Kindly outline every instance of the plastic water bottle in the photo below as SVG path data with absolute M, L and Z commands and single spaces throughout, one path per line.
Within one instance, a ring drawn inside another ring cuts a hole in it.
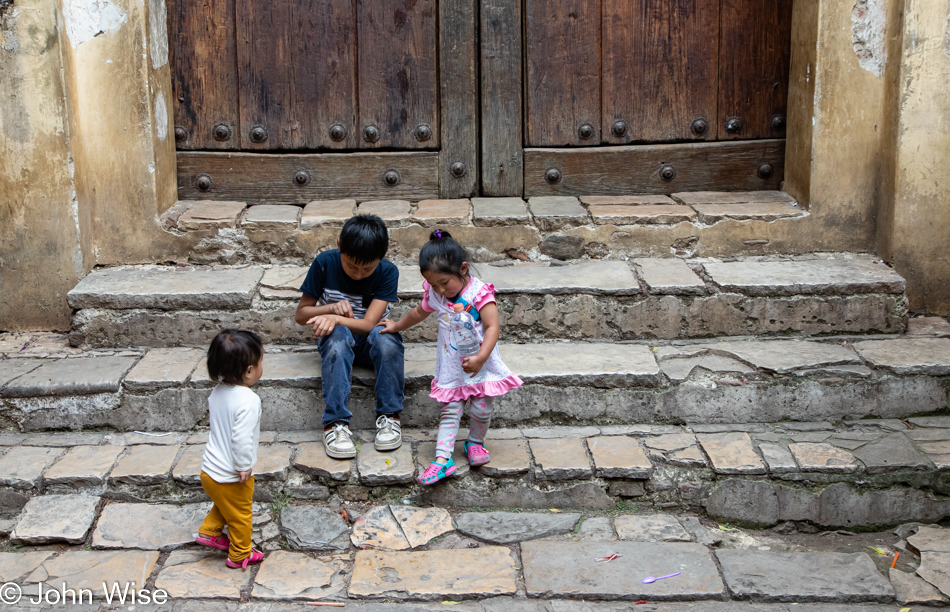
M 478 337 L 475 320 L 464 308 L 463 304 L 454 304 L 455 313 L 450 320 L 450 331 L 452 343 L 458 354 L 459 360 L 463 362 L 465 358 L 477 355 L 481 347 Z M 473 378 L 467 378 L 471 375 L 466 374 L 467 382 L 480 382 L 483 377 L 484 368 Z

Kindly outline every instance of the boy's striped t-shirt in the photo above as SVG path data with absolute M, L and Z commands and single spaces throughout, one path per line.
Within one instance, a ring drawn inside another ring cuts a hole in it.
M 391 303 L 397 302 L 398 270 L 395 265 L 385 259 L 381 260 L 375 271 L 369 277 L 359 280 L 352 279 L 343 271 L 339 250 L 335 249 L 319 254 L 312 264 L 305 280 L 300 289 L 302 293 L 322 304 L 331 304 L 345 300 L 350 301 L 354 314 L 354 318 L 361 319 L 365 317 L 366 311 L 373 300 L 378 299 Z M 383 317 L 389 314 L 390 308 L 388 304 Z

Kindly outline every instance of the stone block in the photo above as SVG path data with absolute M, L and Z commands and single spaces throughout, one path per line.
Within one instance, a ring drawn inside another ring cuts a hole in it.
M 587 443 L 594 461 L 595 469 L 595 475 L 600 478 L 620 478 L 649 479 L 653 472 L 653 466 L 636 439 L 625 436 L 588 437 Z
M 884 369 L 899 375 L 918 375 L 945 376 L 950 374 L 950 338 L 899 338 L 901 339 L 867 341 L 854 343 L 854 348 L 862 357 L 875 367 Z
M 904 434 L 899 432 L 888 435 L 877 441 L 868 443 L 852 451 L 853 456 L 863 462 L 868 473 L 881 473 L 902 470 L 925 470 L 931 467 L 930 461 L 918 451 Z
M 639 294 L 639 284 L 626 262 L 618 261 L 586 261 L 566 266 L 550 266 L 534 263 L 502 267 L 486 267 L 480 279 L 493 285 L 501 293 L 549 294 L 553 295 L 585 293 L 598 295 L 603 294 L 621 294 L 632 295 Z
M 163 483 L 167 481 L 180 448 L 179 446 L 136 445 L 129 448 L 127 454 L 121 457 L 109 477 L 109 483 L 122 483 L 136 485 L 147 485 Z
M 589 460 L 583 440 L 566 438 L 564 439 L 536 439 L 529 442 L 535 465 L 535 473 L 536 477 L 547 480 L 586 479 L 591 477 L 592 473 Z
M 279 444 L 261 444 L 258 449 L 257 462 L 253 469 L 255 480 L 259 482 L 274 480 L 282 481 L 286 479 L 294 449 L 291 445 Z
M 672 433 L 670 434 L 663 434 L 645 438 L 644 443 L 647 447 L 666 452 L 684 449 L 696 445 L 696 438 L 693 434 L 683 433 Z
M 752 296 L 829 295 L 848 295 L 870 293 L 901 294 L 905 288 L 905 280 L 888 266 L 869 259 L 832 259 L 826 260 L 778 261 L 745 261 L 705 263 L 704 267 L 715 283 L 725 291 Z
M 690 205 L 696 212 L 701 223 L 709 225 L 717 223 L 724 220 L 773 222 L 780 219 L 802 217 L 807 216 L 807 212 L 794 204 L 771 202 L 761 203 L 709 204 L 694 204 Z
M 47 360 L 37 359 L 6 359 L 0 361 L 0 388 L 22 375 L 34 370 L 44 364 Z
M 554 234 L 546 237 L 539 246 L 539 251 L 543 254 L 558 260 L 564 261 L 581 258 L 584 254 L 584 242 L 583 237 Z
M 278 382 L 282 384 L 297 387 L 312 388 L 318 385 L 321 380 L 321 358 L 318 351 L 305 352 L 277 353 L 265 354 L 264 373 L 261 382 Z
M 210 509 L 210 503 L 181 505 L 169 504 L 111 503 L 104 506 L 92 538 L 92 547 L 99 549 L 126 549 L 167 550 L 191 543 L 195 538 L 194 534 Z
M 906 538 L 909 545 L 919 554 L 925 552 L 950 553 L 950 529 L 943 528 L 938 526 L 921 526 L 915 534 Z
M 716 566 L 705 546 L 693 543 L 603 542 L 563 542 L 536 541 L 523 543 L 521 556 L 526 590 L 529 597 L 556 598 L 560 597 L 581 598 L 648 600 L 650 601 L 721 598 L 726 592 Z M 646 584 L 641 583 L 642 577 L 669 575 L 677 572 L 682 575 Z M 613 554 L 621 555 L 608 563 L 594 561 Z
M 280 518 L 281 532 L 292 547 L 305 550 L 345 550 L 349 548 L 349 528 L 338 511 L 329 508 L 314 506 L 291 506 L 282 510 Z
M 796 200 L 787 193 L 780 191 L 764 191 L 726 192 L 704 191 L 672 193 L 672 198 L 687 205 L 702 204 L 732 204 L 755 203 L 782 203 L 791 204 Z
M 405 444 L 396 450 L 382 452 L 375 450 L 372 444 L 363 444 L 357 457 L 357 467 L 362 484 L 369 486 L 413 483 L 415 474 L 415 466 L 413 462 L 411 448 Z
M 351 598 L 387 597 L 393 595 L 414 599 L 429 600 L 470 597 L 484 597 L 515 594 L 517 575 L 515 561 L 507 547 L 486 546 L 472 549 L 390 552 L 365 550 L 357 551 L 348 593 Z M 465 568 L 465 572 L 459 572 L 459 568 Z
M 654 194 L 647 194 L 645 195 L 610 195 L 580 196 L 581 203 L 588 206 L 608 206 L 612 205 L 617 206 L 621 205 L 626 206 L 651 205 L 672 205 L 676 203 L 669 196 Z
M 712 518 L 733 522 L 754 527 L 768 527 L 779 521 L 780 512 L 779 486 L 772 482 L 734 479 L 727 479 L 722 481 L 714 488 L 705 502 L 707 514 Z
M 950 430 L 950 416 L 929 416 L 925 417 L 911 417 L 906 420 L 912 424 L 921 428 L 940 428 Z
M 260 283 L 260 295 L 266 299 L 283 299 L 298 300 L 301 294 L 300 290 L 310 267 L 298 266 L 280 266 L 266 269 Z
M 452 517 L 447 510 L 440 508 L 418 508 L 392 505 L 390 510 L 398 523 L 410 546 L 414 548 L 428 544 L 433 539 L 454 530 Z
M 327 456 L 324 446 L 322 442 L 305 442 L 300 444 L 298 452 L 293 461 L 294 467 L 302 472 L 338 481 L 347 481 L 350 476 L 353 461 L 333 459 Z
M 253 597 L 270 600 L 314 600 L 326 598 L 326 589 L 331 583 L 337 568 L 328 562 L 312 558 L 306 554 L 283 551 L 273 551 L 262 563 L 254 579 Z
M 858 465 L 854 462 L 852 453 L 825 443 L 791 443 L 789 448 L 803 472 L 834 473 L 852 473 L 858 469 Z
M 161 348 L 150 350 L 127 374 L 124 381 L 125 388 L 134 391 L 148 390 L 181 386 L 186 382 L 198 363 L 205 354 L 205 350 L 194 348 Z
M 826 602 L 830 603 L 891 602 L 894 596 L 894 590 L 865 553 L 852 554 L 824 552 L 790 553 L 744 550 L 717 550 L 716 554 L 723 572 L 723 576 L 730 591 L 736 599 L 769 602 Z
M 530 439 L 536 438 L 541 439 L 572 438 L 586 438 L 600 435 L 601 431 L 600 427 L 590 426 L 573 426 L 569 427 L 557 426 L 521 426 L 520 429 L 521 436 Z M 496 430 L 492 428 L 491 433 L 493 438 L 496 434 Z
M 763 462 L 756 452 L 749 434 L 744 432 L 708 434 L 701 434 L 697 436 L 702 447 L 712 464 L 714 471 L 719 474 L 765 474 L 766 470 Z
M 669 225 L 692 221 L 696 216 L 696 212 L 688 206 L 670 203 L 662 205 L 641 205 L 633 206 L 620 204 L 608 205 L 590 205 L 589 210 L 594 223 L 598 225 Z
M 168 557 L 155 581 L 155 588 L 165 590 L 172 599 L 223 599 L 238 600 L 241 596 L 241 591 L 245 589 L 251 576 L 250 572 L 232 570 L 226 566 L 219 551 L 191 550 L 176 550 Z
M 69 305 L 76 309 L 92 308 L 115 309 L 198 310 L 235 310 L 249 308 L 263 274 L 263 269 L 259 267 L 208 269 L 192 267 L 150 266 L 106 268 L 92 272 L 67 294 Z
M 645 493 L 644 487 L 642 482 L 622 481 L 612 481 L 608 488 L 608 495 L 626 498 L 642 497 Z
M 563 385 L 615 386 L 619 384 L 653 386 L 658 383 L 659 368 L 648 346 L 641 345 L 604 343 L 579 343 L 571 345 L 560 344 L 506 345 L 502 347 L 502 355 L 507 365 L 525 381 Z
M 913 574 L 904 572 L 892 567 L 889 571 L 889 579 L 895 591 L 895 596 L 898 603 L 906 604 L 939 605 L 947 601 L 937 588 Z
M 405 550 L 411 548 L 411 546 L 399 525 L 388 505 L 380 505 L 372 508 L 354 522 L 350 539 L 353 545 L 362 549 L 368 548 L 386 550 Z
M 509 544 L 570 533 L 581 518 L 581 514 L 520 513 L 510 512 L 471 512 L 456 515 L 455 520 L 458 532 L 494 544 Z
M 950 596 L 950 553 L 942 552 L 922 552 L 920 565 L 916 571 L 917 575 L 935 587 L 946 596 Z
M 693 541 L 693 537 L 689 533 L 674 516 L 662 514 L 655 515 L 623 515 L 616 517 L 614 522 L 618 537 L 622 540 L 645 542 L 688 542 Z
M 374 200 L 359 203 L 357 210 L 357 214 L 370 214 L 378 216 L 385 222 L 388 227 L 393 227 L 405 224 L 409 220 L 411 212 L 411 202 L 404 200 Z
M 176 446 L 185 441 L 190 434 L 182 432 L 165 432 L 161 433 L 143 432 L 131 432 L 119 434 L 106 434 L 103 438 L 103 443 L 118 446 L 152 445 L 159 446 Z
M 694 370 L 699 369 L 714 373 L 723 374 L 746 375 L 755 373 L 755 369 L 735 359 L 718 355 L 711 354 L 690 358 L 672 358 L 660 361 L 659 366 L 664 375 L 674 382 L 681 382 L 690 377 Z
M 760 443 L 759 448 L 768 468 L 770 474 L 776 474 L 791 473 L 799 471 L 797 465 L 790 451 L 782 445 L 770 443 Z
M 528 198 L 528 206 L 537 226 L 544 231 L 554 231 L 566 227 L 584 225 L 588 223 L 588 211 L 580 203 L 577 198 L 568 196 L 544 196 Z
M 83 395 L 101 393 L 118 392 L 123 377 L 137 361 L 138 357 L 112 356 L 99 356 L 51 360 L 13 380 L 4 387 L 0 395 L 16 397 Z
M 929 337 L 950 338 L 950 322 L 942 317 L 933 316 L 929 317 L 916 317 L 908 319 L 906 332 L 907 336 L 916 337 Z
M 737 358 L 760 369 L 782 374 L 802 369 L 834 364 L 853 363 L 860 361 L 857 354 L 846 346 L 820 342 L 793 340 L 771 340 L 767 341 L 727 341 L 696 345 L 691 348 L 697 351 L 704 350 Z
M 44 473 L 44 480 L 47 485 L 65 485 L 73 487 L 85 487 L 103 484 L 117 459 L 124 449 L 116 446 L 79 446 L 69 449 L 64 456 Z
M 25 544 L 44 544 L 52 542 L 66 542 L 72 544 L 80 544 L 84 541 L 96 517 L 96 512 L 101 498 L 96 496 L 74 495 L 43 495 L 31 499 L 24 508 L 10 537 L 11 542 Z
M 17 488 L 32 488 L 48 466 L 65 451 L 61 448 L 51 448 L 22 446 L 11 448 L 0 460 L 0 484 Z
M 487 476 L 498 477 L 511 476 L 526 473 L 530 470 L 530 463 L 525 440 L 499 440 L 491 439 L 492 430 L 490 431 L 489 439 L 486 443 L 491 459 L 489 463 L 480 467 L 478 471 Z
M 247 211 L 241 223 L 241 227 L 249 231 L 291 231 L 297 228 L 298 220 L 301 215 L 301 208 L 294 205 L 272 205 L 263 204 L 251 206 Z
M 683 260 L 676 258 L 654 258 L 650 259 L 637 259 L 633 261 L 639 269 L 640 275 L 650 292 L 656 294 L 689 295 L 705 295 L 707 292 L 705 284 Z
M 172 475 L 175 480 L 187 484 L 196 484 L 200 483 L 200 478 L 201 466 L 205 447 L 201 444 L 193 444 L 185 447 L 172 471 Z
M 346 220 L 353 216 L 357 210 L 356 201 L 352 199 L 343 199 L 339 200 L 321 200 L 308 203 L 303 209 L 298 227 L 302 231 L 308 231 L 318 227 L 326 226 L 333 227 L 342 227 Z
M 473 216 L 473 224 L 477 226 L 498 226 L 528 224 L 529 220 L 527 205 L 521 198 L 511 197 L 502 197 L 500 198 L 472 198 Z
M 412 220 L 431 228 L 439 226 L 468 224 L 470 216 L 470 203 L 468 199 L 431 199 L 419 201 L 412 215 Z
M 245 202 L 229 201 L 195 201 L 186 212 L 182 214 L 178 221 L 178 229 L 183 231 L 212 230 L 236 227 L 237 221 L 247 206 Z
M 44 561 L 42 565 L 27 578 L 27 582 L 43 582 L 45 592 L 52 590 L 62 590 L 64 584 L 77 591 L 82 588 L 90 590 L 96 600 L 102 601 L 106 594 L 106 589 L 111 589 L 115 583 L 122 589 L 127 583 L 131 588 L 142 589 L 158 563 L 159 553 L 154 551 L 100 551 L 68 550 L 57 557 Z M 31 592 L 35 596 L 37 592 L 31 584 L 29 589 L 24 588 L 24 594 Z M 67 607 L 72 607 L 71 597 Z M 127 597 L 126 604 L 130 601 Z

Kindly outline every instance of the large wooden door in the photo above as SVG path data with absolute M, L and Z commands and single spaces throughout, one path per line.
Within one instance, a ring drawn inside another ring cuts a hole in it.
M 483 139 L 483 185 L 495 195 L 527 194 L 663 193 L 695 189 L 732 190 L 777 188 L 782 180 L 792 0 L 520 0 L 524 20 L 523 83 L 517 81 L 518 74 L 488 75 L 489 82 L 501 79 L 503 95 L 523 97 L 523 151 L 498 151 Z M 523 185 L 517 184 L 518 173 L 509 171 L 501 181 L 499 171 L 506 161 L 523 155 Z M 512 120 L 485 106 L 483 85 L 483 110 L 486 120 L 500 127 Z M 499 63 L 483 45 L 483 71 Z M 482 29 L 493 27 L 483 8 Z M 498 0 L 487 0 L 497 10 Z
M 268 3 L 254 0 L 168 0 L 175 96 L 175 132 L 179 155 L 179 190 L 184 196 L 301 202 L 320 197 L 375 195 L 382 197 L 427 197 L 472 195 L 477 183 L 477 140 L 475 74 L 475 0 L 292 0 Z

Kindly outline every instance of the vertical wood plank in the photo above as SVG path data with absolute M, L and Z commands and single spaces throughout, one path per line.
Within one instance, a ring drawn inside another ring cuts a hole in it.
M 176 140 L 177 149 L 214 149 L 235 150 L 240 148 L 234 19 L 234 0 L 168 0 L 167 9 L 174 102 L 174 125 L 185 130 L 186 140 Z M 229 140 L 216 140 L 213 133 L 214 126 L 220 123 L 227 125 L 232 132 Z
M 601 143 L 601 0 L 526 0 L 527 88 L 527 140 L 530 146 L 596 145 Z M 581 138 L 580 129 L 587 124 L 592 128 L 589 138 Z
M 792 0 L 774 0 L 765 4 L 759 0 L 721 0 L 721 35 L 719 70 L 719 109 L 718 136 L 720 140 L 777 137 L 783 137 L 785 133 L 789 73 Z M 736 133 L 727 132 L 726 123 L 732 117 L 738 117 L 742 128 Z M 782 121 L 773 126 L 774 116 L 781 116 Z
M 478 101 L 476 63 L 477 44 L 476 40 L 477 0 L 441 0 L 439 4 L 439 47 L 440 69 L 439 74 L 442 130 L 439 169 L 441 198 L 456 198 L 474 195 L 478 184 Z M 464 174 L 457 176 L 452 170 L 453 164 L 463 163 Z
M 486 196 L 522 196 L 524 183 L 522 80 L 522 0 L 481 0 L 480 11 L 481 124 L 481 165 L 482 193 Z
M 285 29 L 293 18 L 291 3 L 262 3 L 255 0 L 235 0 L 235 20 L 236 24 L 241 123 L 241 148 L 245 150 L 292 149 L 296 146 L 293 133 L 291 81 L 293 72 L 293 59 L 292 44 Z M 266 131 L 266 139 L 255 141 L 251 135 L 262 128 Z
M 293 17 L 285 32 L 291 39 L 293 63 L 291 67 L 292 119 L 298 130 L 292 129 L 294 148 L 331 149 L 357 148 L 361 142 L 358 125 L 356 74 L 356 0 L 296 0 L 292 5 Z M 330 137 L 330 129 L 335 124 L 343 125 L 346 134 L 342 141 Z
M 666 142 L 682 140 L 715 140 L 717 131 L 719 0 L 603 0 L 603 140 L 612 144 L 636 142 Z M 705 118 L 707 131 L 697 134 L 692 131 L 693 121 Z M 626 124 L 626 131 L 618 135 L 611 129 L 618 120 Z
M 435 149 L 439 147 L 438 86 L 436 20 L 436 0 L 363 0 L 358 3 L 359 104 L 360 132 L 367 126 L 377 126 L 380 139 L 374 143 L 363 142 L 365 148 Z M 430 136 L 425 142 L 416 139 L 416 128 L 423 124 L 429 126 Z

